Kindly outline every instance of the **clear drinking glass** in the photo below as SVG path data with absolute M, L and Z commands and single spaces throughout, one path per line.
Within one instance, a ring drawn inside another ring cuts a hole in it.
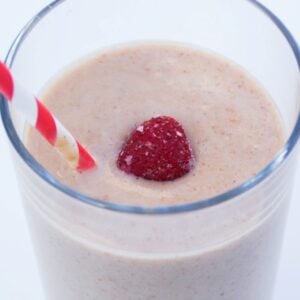
M 23 144 L 25 124 L 23 119 L 7 105 L 5 101 L 1 101 L 1 111 L 4 124 L 12 146 L 12 151 L 34 244 L 47 299 L 54 300 L 117 299 L 154 299 L 271 300 L 287 209 L 291 192 L 300 129 L 299 110 L 300 101 L 299 74 L 299 51 L 293 38 L 283 24 L 275 16 L 256 1 L 236 0 L 166 0 L 162 1 L 106 0 L 58 0 L 49 5 L 28 23 L 12 45 L 6 61 L 22 83 L 37 94 L 48 80 L 67 64 L 97 49 L 125 42 L 141 40 L 163 40 L 184 42 L 216 51 L 240 64 L 258 79 L 271 95 L 281 112 L 287 135 L 286 143 L 274 160 L 259 173 L 239 187 L 213 198 L 183 205 L 151 208 L 121 205 L 90 198 L 73 190 L 57 181 L 30 155 Z

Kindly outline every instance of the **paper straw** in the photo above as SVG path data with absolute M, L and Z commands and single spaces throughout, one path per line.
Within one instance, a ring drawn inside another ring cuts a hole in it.
M 29 92 L 21 85 L 19 84 L 5 64 L 0 61 L 0 91 L 12 106 L 24 116 L 27 122 L 37 129 L 40 133 L 51 145 L 57 149 L 60 153 L 69 163 L 72 168 L 80 172 L 83 172 L 91 169 L 95 167 L 96 163 L 92 156 L 87 151 L 71 134 L 44 105 L 39 99 Z

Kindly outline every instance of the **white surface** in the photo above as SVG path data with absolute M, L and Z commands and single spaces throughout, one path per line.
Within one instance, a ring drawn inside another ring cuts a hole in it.
M 31 244 L 14 174 L 7 140 L 1 122 L 0 129 L 0 248 L 0 300 L 39 300 L 44 299 Z M 295 192 L 290 210 L 279 274 L 277 282 L 274 300 L 300 300 L 299 284 L 300 268 L 300 241 L 299 237 L 300 227 L 300 219 L 298 216 L 300 213 L 300 191 L 299 187 Z M 28 0 L 24 1 L 20 0 L 0 0 L 0 59 L 4 58 L 10 44 L 20 29 L 31 16 L 46 4 L 49 3 L 49 0 Z M 271 8 L 287 25 L 299 42 L 300 40 L 300 20 L 299 16 L 300 8 L 300 0 L 290 0 L 282 1 L 274 0 L 262 0 L 262 2 Z M 297 178 L 298 183 L 300 180 L 300 165 L 299 163 Z

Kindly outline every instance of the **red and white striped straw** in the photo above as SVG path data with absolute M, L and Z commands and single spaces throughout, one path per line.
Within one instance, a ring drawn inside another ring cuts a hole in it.
M 80 172 L 92 169 L 96 166 L 96 162 L 90 154 L 86 150 L 55 117 L 45 106 L 41 101 L 29 92 L 21 85 L 19 84 L 5 64 L 0 61 L 0 91 L 16 110 L 23 114 L 26 120 L 39 131 L 42 136 L 53 146 L 54 146 L 69 163 L 71 167 Z

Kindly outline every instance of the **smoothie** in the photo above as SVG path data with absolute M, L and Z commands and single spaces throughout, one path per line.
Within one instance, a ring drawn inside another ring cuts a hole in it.
M 145 206 L 177 205 L 212 197 L 236 187 L 257 173 L 269 163 L 283 145 L 284 135 L 281 121 L 275 106 L 270 98 L 256 80 L 238 66 L 220 56 L 187 46 L 168 43 L 127 45 L 101 52 L 84 59 L 60 74 L 47 86 L 42 97 L 47 105 L 73 134 L 86 146 L 100 164 L 95 171 L 80 174 L 71 171 L 67 164 L 33 129 L 29 132 L 27 143 L 29 150 L 40 163 L 63 183 L 92 197 L 117 203 Z M 274 204 L 264 201 L 265 195 L 255 192 L 243 199 L 220 205 L 216 209 L 207 208 L 200 214 L 194 212 L 169 216 L 141 216 L 104 211 L 98 216 L 99 208 L 89 209 L 85 204 L 53 202 L 49 210 L 40 198 L 33 197 L 27 201 L 29 216 L 46 290 L 47 299 L 54 300 L 122 299 L 197 300 L 270 300 L 283 224 L 284 204 L 274 188 Z M 157 116 L 171 116 L 182 124 L 192 149 L 194 157 L 193 166 L 189 172 L 176 180 L 160 182 L 138 178 L 119 169 L 116 162 L 122 146 L 132 131 L 145 121 Z
M 168 205 L 194 201 L 214 196 L 224 192 L 242 183 L 254 175 L 269 163 L 283 144 L 283 133 L 278 113 L 271 100 L 264 90 L 245 72 L 230 62 L 218 56 L 191 48 L 174 45 L 152 45 L 128 46 L 98 54 L 86 60 L 60 75 L 47 88 L 43 95 L 44 101 L 65 125 L 89 150 L 99 162 L 100 166 L 97 171 L 90 174 L 78 174 L 71 171 L 67 163 L 44 141 L 32 130 L 28 145 L 31 152 L 41 164 L 64 183 L 90 196 L 109 201 L 140 205 Z M 182 124 L 190 141 L 196 161 L 194 168 L 185 176 L 175 181 L 161 183 L 144 180 L 138 180 L 132 176 L 126 176 L 116 167 L 116 161 L 122 145 L 133 129 L 143 122 L 158 115 L 172 116 Z

